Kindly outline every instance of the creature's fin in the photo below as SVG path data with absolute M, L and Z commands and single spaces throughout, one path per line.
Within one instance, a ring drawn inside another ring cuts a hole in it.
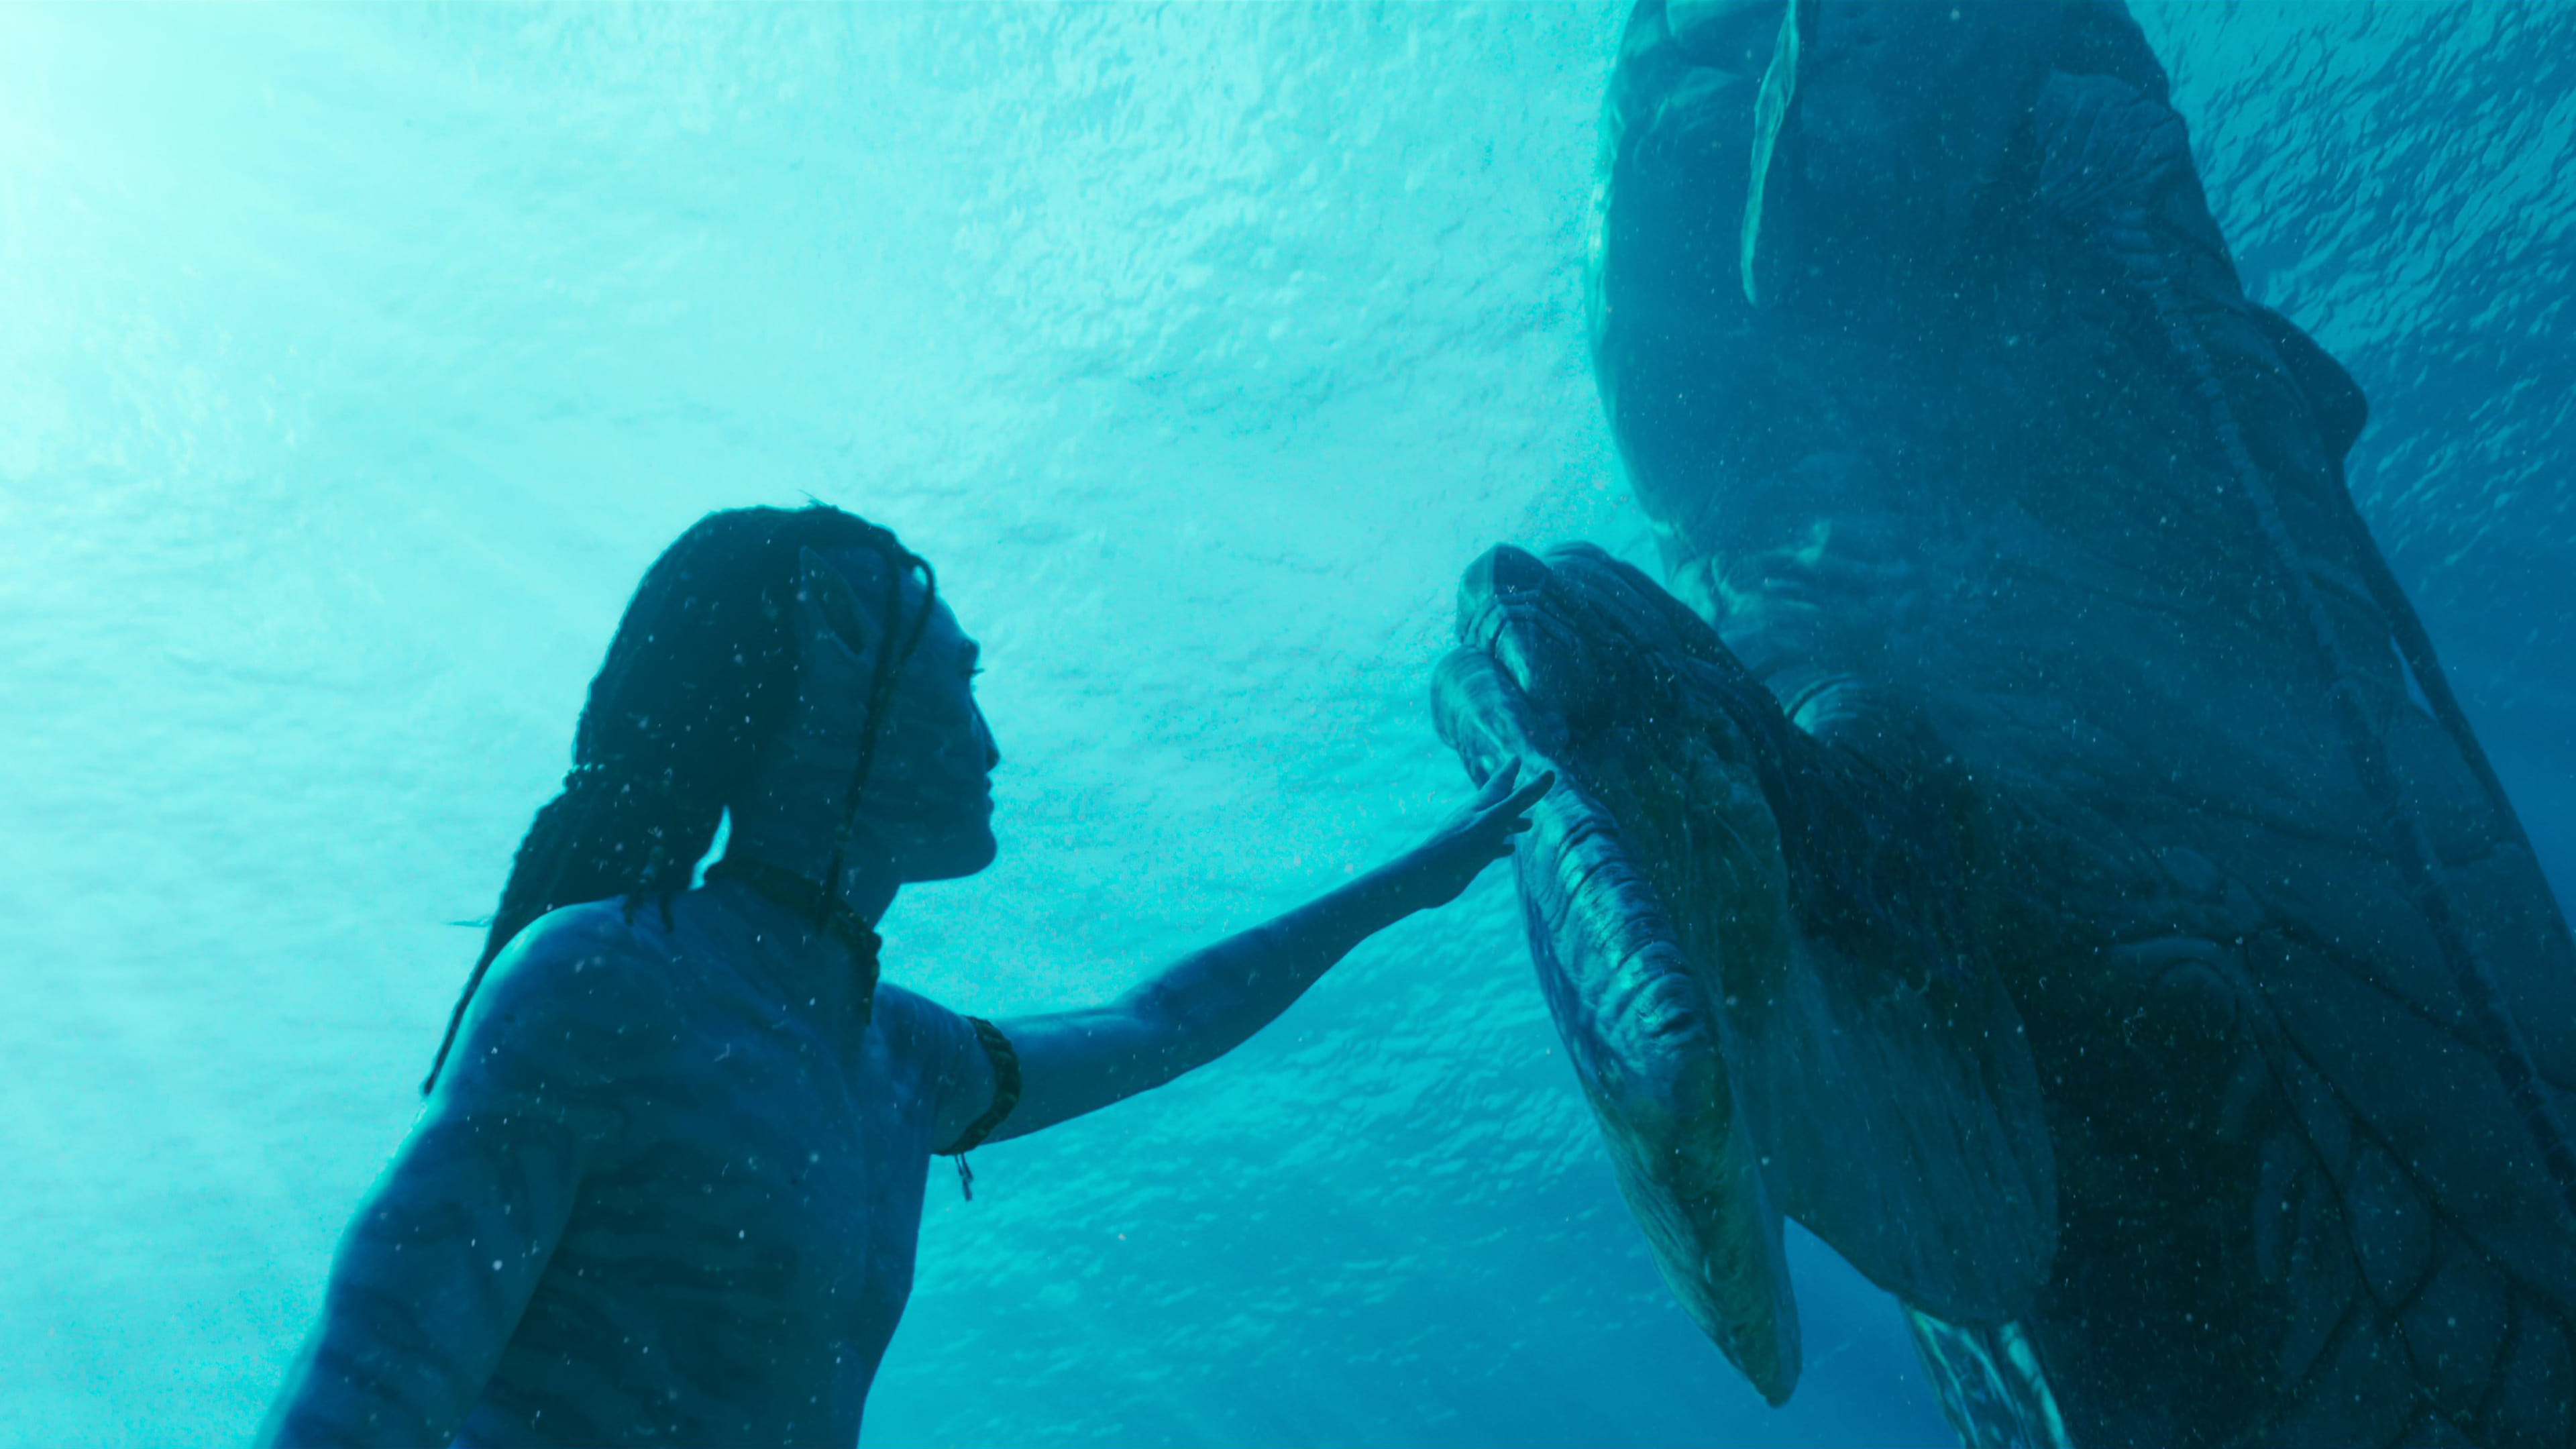
M 2032 1344 L 2018 1322 L 1984 1327 L 1961 1327 L 1909 1308 L 1905 1311 L 1927 1371 L 1964 1449 L 2073 1449 L 2073 1442 Z
M 1771 59 L 1763 75 L 1757 97 L 1748 186 L 1739 246 L 1740 280 L 1747 303 L 1759 307 L 1756 266 L 1766 184 L 1778 141 L 1794 96 L 1800 52 L 1800 8 L 1796 0 L 1788 0 Z

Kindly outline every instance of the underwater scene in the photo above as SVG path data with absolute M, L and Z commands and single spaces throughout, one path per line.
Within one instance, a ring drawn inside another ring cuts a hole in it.
M 2560 1446 L 2576 1429 L 2576 463 L 2576 3 L 2397 0 L 1426 0 L 1416 3 L 0 7 L 0 1149 L 0 1445 L 419 1444 L 1018 1446 Z

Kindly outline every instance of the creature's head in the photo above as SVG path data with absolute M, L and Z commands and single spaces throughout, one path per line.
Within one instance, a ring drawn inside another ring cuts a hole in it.
M 1963 932 L 1939 792 L 1847 768 L 1829 746 L 1799 730 L 1699 618 L 1631 567 L 1579 544 L 1539 557 L 1506 545 L 1472 564 L 1459 592 L 1460 647 L 1442 665 L 1433 697 L 1440 731 L 1479 778 L 1511 760 L 1562 773 L 1518 850 L 1517 867 L 1533 962 L 1623 1190 L 1674 1293 L 1726 1354 L 1775 1403 L 1798 1376 L 1799 1334 L 1779 1239 L 1782 1212 L 1793 1212 L 1908 1301 L 1975 1318 L 2025 1302 L 2049 1259 L 2053 1202 L 2045 1136 L 2035 1131 L 2036 1089 L 2010 1008 Z M 1830 1121 L 1854 1122 L 1870 1150 L 1846 1157 L 1831 1140 Z
M 1710 857 L 1692 835 L 1704 827 L 1694 807 L 1729 797 L 1748 785 L 1776 795 L 1776 751 L 1759 747 L 1756 737 L 1777 727 L 1777 709 L 1707 624 L 1637 570 L 1586 543 L 1553 549 L 1545 560 L 1511 545 L 1497 546 L 1471 565 L 1461 583 L 1457 610 L 1461 642 L 1472 656 L 1487 658 L 1527 707 L 1519 727 L 1539 733 L 1585 792 L 1609 808 L 1669 887 L 1691 893 L 1695 884 L 1681 879 Z M 1472 722 L 1457 717 L 1467 696 L 1444 690 L 1437 702 L 1453 741 L 1474 737 Z
M 1798 1377 L 1799 1336 L 1781 1248 L 1781 1227 L 1726 1062 L 1726 1002 L 1736 992 L 1761 992 L 1790 954 L 1777 834 L 1756 779 L 1760 769 L 1723 703 L 1741 677 L 1707 626 L 1627 566 L 1581 544 L 1540 557 L 1504 545 L 1470 567 L 1459 596 L 1460 648 L 1442 665 L 1434 696 L 1440 730 L 1480 779 L 1508 760 L 1563 771 L 1563 783 L 1538 805 L 1516 861 L 1534 963 L 1572 1065 L 1598 1117 L 1616 1176 L 1678 1298 L 1734 1362 L 1776 1403 Z
M 1578 733 L 1632 720 L 1675 685 L 1678 670 L 1707 667 L 1739 679 L 1742 672 L 1706 623 L 1632 567 L 1587 543 L 1556 548 L 1547 561 L 1509 544 L 1491 549 L 1468 568 L 1460 586 L 1458 617 L 1462 644 L 1490 655 L 1529 698 Z

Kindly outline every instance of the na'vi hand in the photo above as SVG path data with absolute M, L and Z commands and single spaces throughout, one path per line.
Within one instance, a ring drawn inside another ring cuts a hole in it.
M 1453 902 L 1488 865 L 1512 853 L 1519 834 L 1529 828 L 1528 812 L 1556 783 L 1553 771 L 1515 789 L 1520 764 L 1513 760 L 1489 777 L 1474 799 L 1450 814 L 1424 842 L 1404 857 L 1398 867 L 1418 893 L 1416 899 L 1421 909 L 1435 908 Z

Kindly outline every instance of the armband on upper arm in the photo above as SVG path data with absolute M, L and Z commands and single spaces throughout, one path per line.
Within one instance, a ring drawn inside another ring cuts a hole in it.
M 941 1150 L 943 1155 L 962 1156 L 983 1142 L 1002 1123 L 1019 1102 L 1023 1090 L 1019 1058 L 1008 1038 L 991 1021 L 978 1017 L 967 1018 L 991 1066 L 994 1084 L 993 1098 L 985 1111 L 969 1124 L 954 1144 Z

